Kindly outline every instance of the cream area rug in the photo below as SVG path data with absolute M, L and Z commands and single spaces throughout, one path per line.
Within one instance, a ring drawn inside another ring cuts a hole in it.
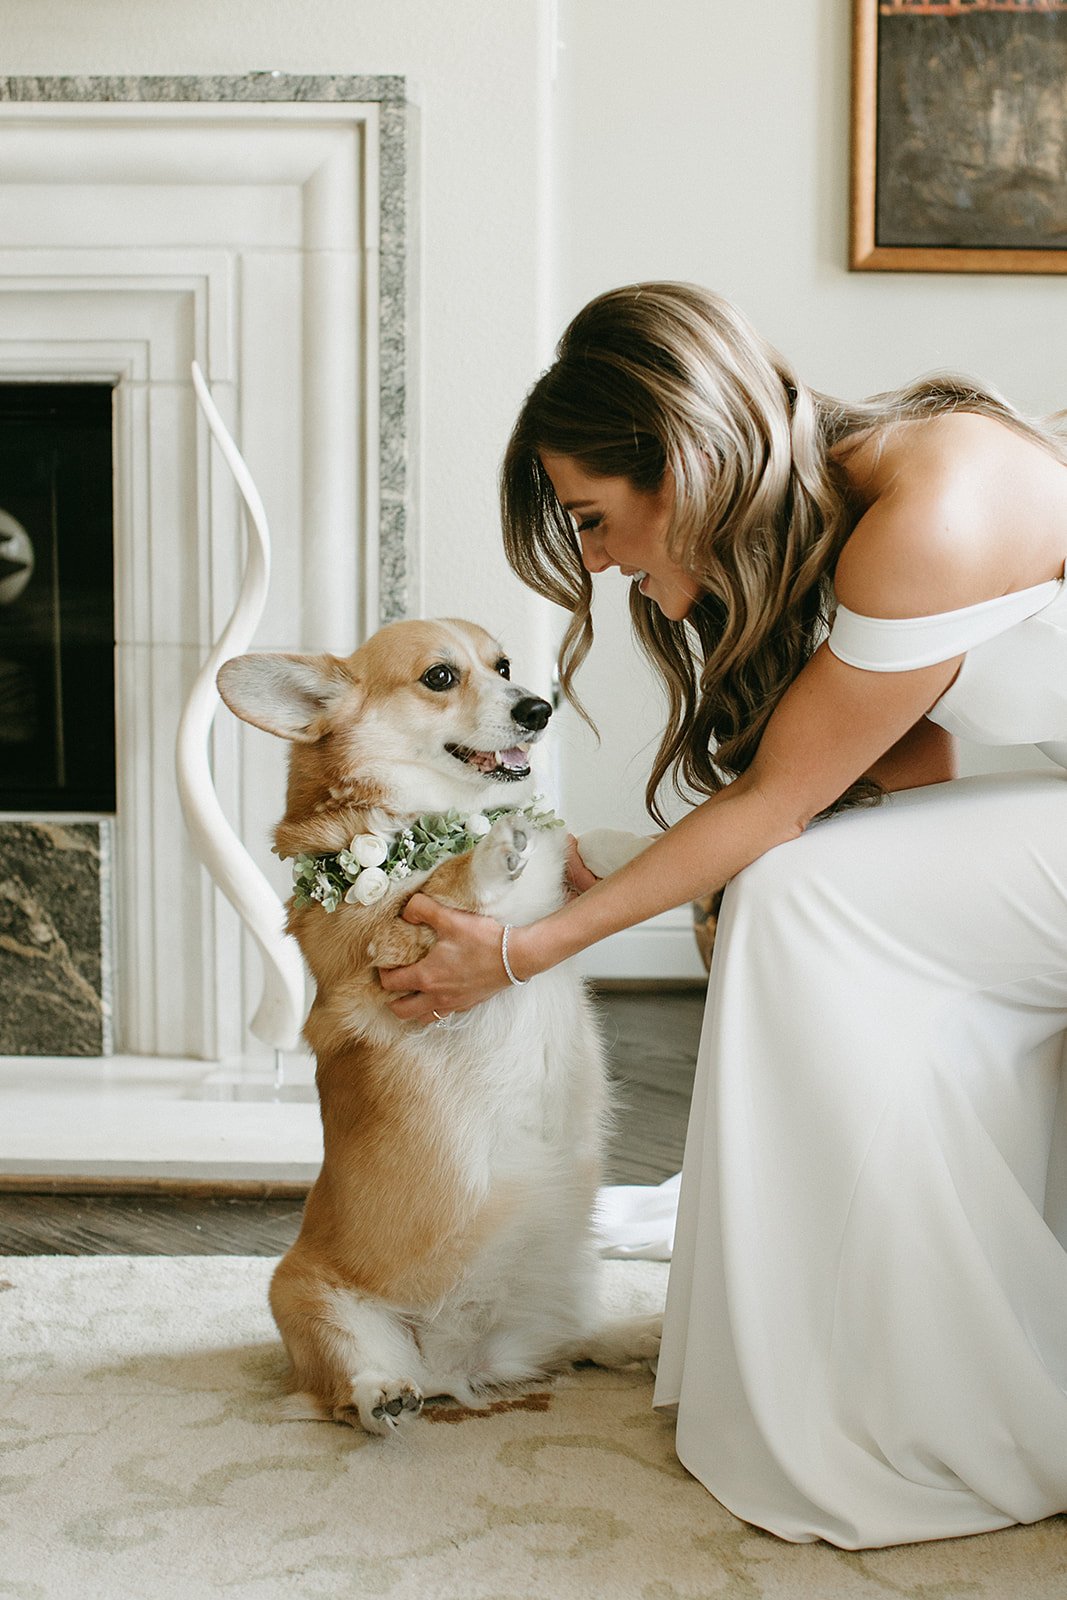
M 960 1600 L 1062 1600 L 1067 1593 L 1067 1517 L 977 1538 L 855 1554 L 822 1545 L 791 1546 L 734 1519 L 676 1463 L 670 1421 L 651 1412 L 651 1374 L 581 1369 L 475 1414 L 444 1401 L 428 1409 L 405 1438 L 378 1440 L 337 1425 L 275 1421 L 273 1414 L 283 1364 L 265 1296 L 273 1261 L 254 1258 L 0 1258 L 0 1595 L 25 1600 L 274 1600 L 383 1596 L 391 1600 Z M 663 1303 L 667 1267 L 647 1260 L 605 1262 L 605 1299 L 613 1309 L 649 1310 Z

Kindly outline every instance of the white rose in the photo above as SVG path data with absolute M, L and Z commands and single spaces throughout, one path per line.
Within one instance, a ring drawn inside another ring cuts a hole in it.
M 362 868 L 379 868 L 387 858 L 388 850 L 386 842 L 379 836 L 372 832 L 354 836 L 349 847 L 351 853 Z
M 466 832 L 476 838 L 484 837 L 490 830 L 492 825 L 489 820 L 484 814 L 476 813 L 469 817 L 466 824 Z
M 347 904 L 358 903 L 365 906 L 375 902 L 384 896 L 388 889 L 390 881 L 388 875 L 377 866 L 372 866 L 364 869 L 344 897 Z

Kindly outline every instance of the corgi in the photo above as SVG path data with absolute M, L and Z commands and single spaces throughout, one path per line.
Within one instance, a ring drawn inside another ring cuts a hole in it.
M 286 809 L 275 833 L 275 850 L 296 862 L 297 882 L 287 919 L 317 986 L 304 1035 L 314 1054 L 324 1140 L 323 1167 L 307 1199 L 300 1234 L 273 1274 L 269 1302 L 291 1362 L 289 1416 L 338 1421 L 384 1436 L 410 1424 L 430 1396 L 450 1396 L 467 1407 L 485 1407 L 494 1392 L 583 1358 L 612 1367 L 652 1358 L 659 1347 L 658 1317 L 598 1322 L 592 1212 L 600 1181 L 609 1107 L 604 1058 L 590 1001 L 567 963 L 506 989 L 467 1013 L 425 1026 L 396 1019 L 377 969 L 414 963 L 433 941 L 429 929 L 404 922 L 399 913 L 417 888 L 454 907 L 517 923 L 538 919 L 563 903 L 566 835 L 534 796 L 530 751 L 543 738 L 552 706 L 511 681 L 508 657 L 490 634 L 468 621 L 432 620 L 389 624 L 348 657 L 247 654 L 222 665 L 219 692 L 236 716 L 291 743 Z

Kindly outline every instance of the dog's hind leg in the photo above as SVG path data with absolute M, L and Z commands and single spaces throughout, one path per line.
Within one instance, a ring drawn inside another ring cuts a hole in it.
M 285 1272 L 283 1261 L 271 1286 L 271 1307 L 293 1365 L 293 1392 L 283 1407 L 285 1417 L 330 1420 L 364 1428 L 368 1433 L 387 1435 L 420 1414 L 423 1402 L 424 1364 L 410 1328 L 390 1306 L 358 1292 L 326 1284 L 303 1273 Z
M 659 1353 L 663 1320 L 661 1313 L 606 1319 L 587 1336 L 577 1341 L 565 1351 L 566 1359 L 573 1362 L 586 1361 L 605 1368 L 621 1368 L 640 1361 L 655 1362 Z
M 423 1404 L 423 1364 L 410 1328 L 390 1308 L 355 1293 L 335 1290 L 336 1315 L 360 1353 L 361 1361 L 350 1377 L 350 1405 L 339 1409 L 346 1414 L 354 1406 L 362 1427 L 370 1433 L 388 1434 L 420 1414 Z M 351 1420 L 347 1415 L 335 1415 L 335 1420 Z

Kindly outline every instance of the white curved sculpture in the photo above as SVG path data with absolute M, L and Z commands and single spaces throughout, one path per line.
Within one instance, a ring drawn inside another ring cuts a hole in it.
M 180 720 L 176 748 L 177 779 L 182 808 L 195 851 L 212 878 L 237 911 L 260 949 L 264 968 L 264 993 L 250 1025 L 253 1034 L 279 1052 L 296 1047 L 304 1019 L 306 989 L 302 958 L 295 942 L 283 930 L 284 906 L 243 845 L 222 811 L 212 777 L 208 752 L 209 731 L 220 701 L 215 680 L 221 663 L 247 650 L 265 606 L 270 570 L 270 538 L 263 504 L 247 467 L 215 406 L 198 363 L 192 362 L 192 377 L 198 403 L 235 479 L 245 506 L 248 531 L 247 563 L 237 600 L 225 629 L 199 671 Z

